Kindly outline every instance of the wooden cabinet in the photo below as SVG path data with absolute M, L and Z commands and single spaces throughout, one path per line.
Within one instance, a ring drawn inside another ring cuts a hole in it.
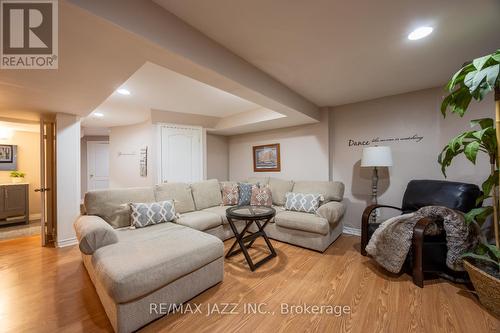
M 0 187 L 0 225 L 10 224 L 23 222 L 27 224 L 29 223 L 29 198 L 28 194 L 29 188 L 29 184 L 2 184 Z

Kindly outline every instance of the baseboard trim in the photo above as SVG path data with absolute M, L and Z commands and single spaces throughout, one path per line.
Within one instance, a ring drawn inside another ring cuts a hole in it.
M 78 243 L 77 238 L 75 237 L 67 239 L 63 240 L 59 240 L 56 242 L 56 246 L 59 248 L 75 245 Z
M 39 213 L 34 213 L 36 214 L 31 214 L 29 215 L 29 219 L 30 221 L 39 220 L 41 219 L 41 214 Z
M 343 229 L 343 233 L 351 235 L 360 236 L 361 236 L 361 229 L 350 227 L 344 226 Z

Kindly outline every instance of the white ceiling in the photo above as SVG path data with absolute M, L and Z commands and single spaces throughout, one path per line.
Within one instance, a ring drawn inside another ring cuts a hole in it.
M 362 0 L 341 1 L 323 0 L 306 1 L 294 0 L 257 0 L 245 1 L 223 0 L 153 0 L 202 32 L 319 106 L 332 106 L 443 85 L 447 80 L 465 61 L 493 51 L 500 46 L 500 0 L 421 0 L 417 1 L 383 0 L 372 1 Z M 411 42 L 406 38 L 408 33 L 420 25 L 429 25 L 435 28 L 434 34 L 425 39 Z
M 83 119 L 82 125 L 86 127 L 100 127 L 120 126 L 143 122 L 149 119 L 151 109 L 171 111 L 179 113 L 199 114 L 207 116 L 224 117 L 260 108 L 260 106 L 236 96 L 153 63 L 147 62 L 129 78 L 120 86 L 130 91 L 131 95 L 124 95 L 114 92 L 93 111 L 105 115 L 99 119 L 92 115 Z

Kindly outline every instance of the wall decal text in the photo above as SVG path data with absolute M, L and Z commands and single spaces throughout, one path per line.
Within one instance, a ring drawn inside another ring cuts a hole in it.
M 348 141 L 348 145 L 349 147 L 354 146 L 352 147 L 359 146 L 369 146 L 373 144 L 377 144 L 390 142 L 394 143 L 407 142 L 413 142 L 420 143 L 423 139 L 424 137 L 417 134 L 415 134 L 411 136 L 397 137 L 388 137 L 382 138 L 378 137 L 374 138 L 371 140 L 357 140 L 349 139 Z

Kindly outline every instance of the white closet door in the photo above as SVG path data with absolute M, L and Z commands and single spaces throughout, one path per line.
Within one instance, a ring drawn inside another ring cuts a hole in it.
M 202 159 L 202 151 L 201 144 L 202 132 L 201 128 L 197 128 L 167 125 L 163 125 L 161 129 L 161 182 L 193 182 L 202 180 L 203 176 Z
M 109 142 L 97 142 L 87 141 L 87 154 L 88 182 L 87 184 L 88 190 L 92 190 L 105 189 L 109 187 Z

